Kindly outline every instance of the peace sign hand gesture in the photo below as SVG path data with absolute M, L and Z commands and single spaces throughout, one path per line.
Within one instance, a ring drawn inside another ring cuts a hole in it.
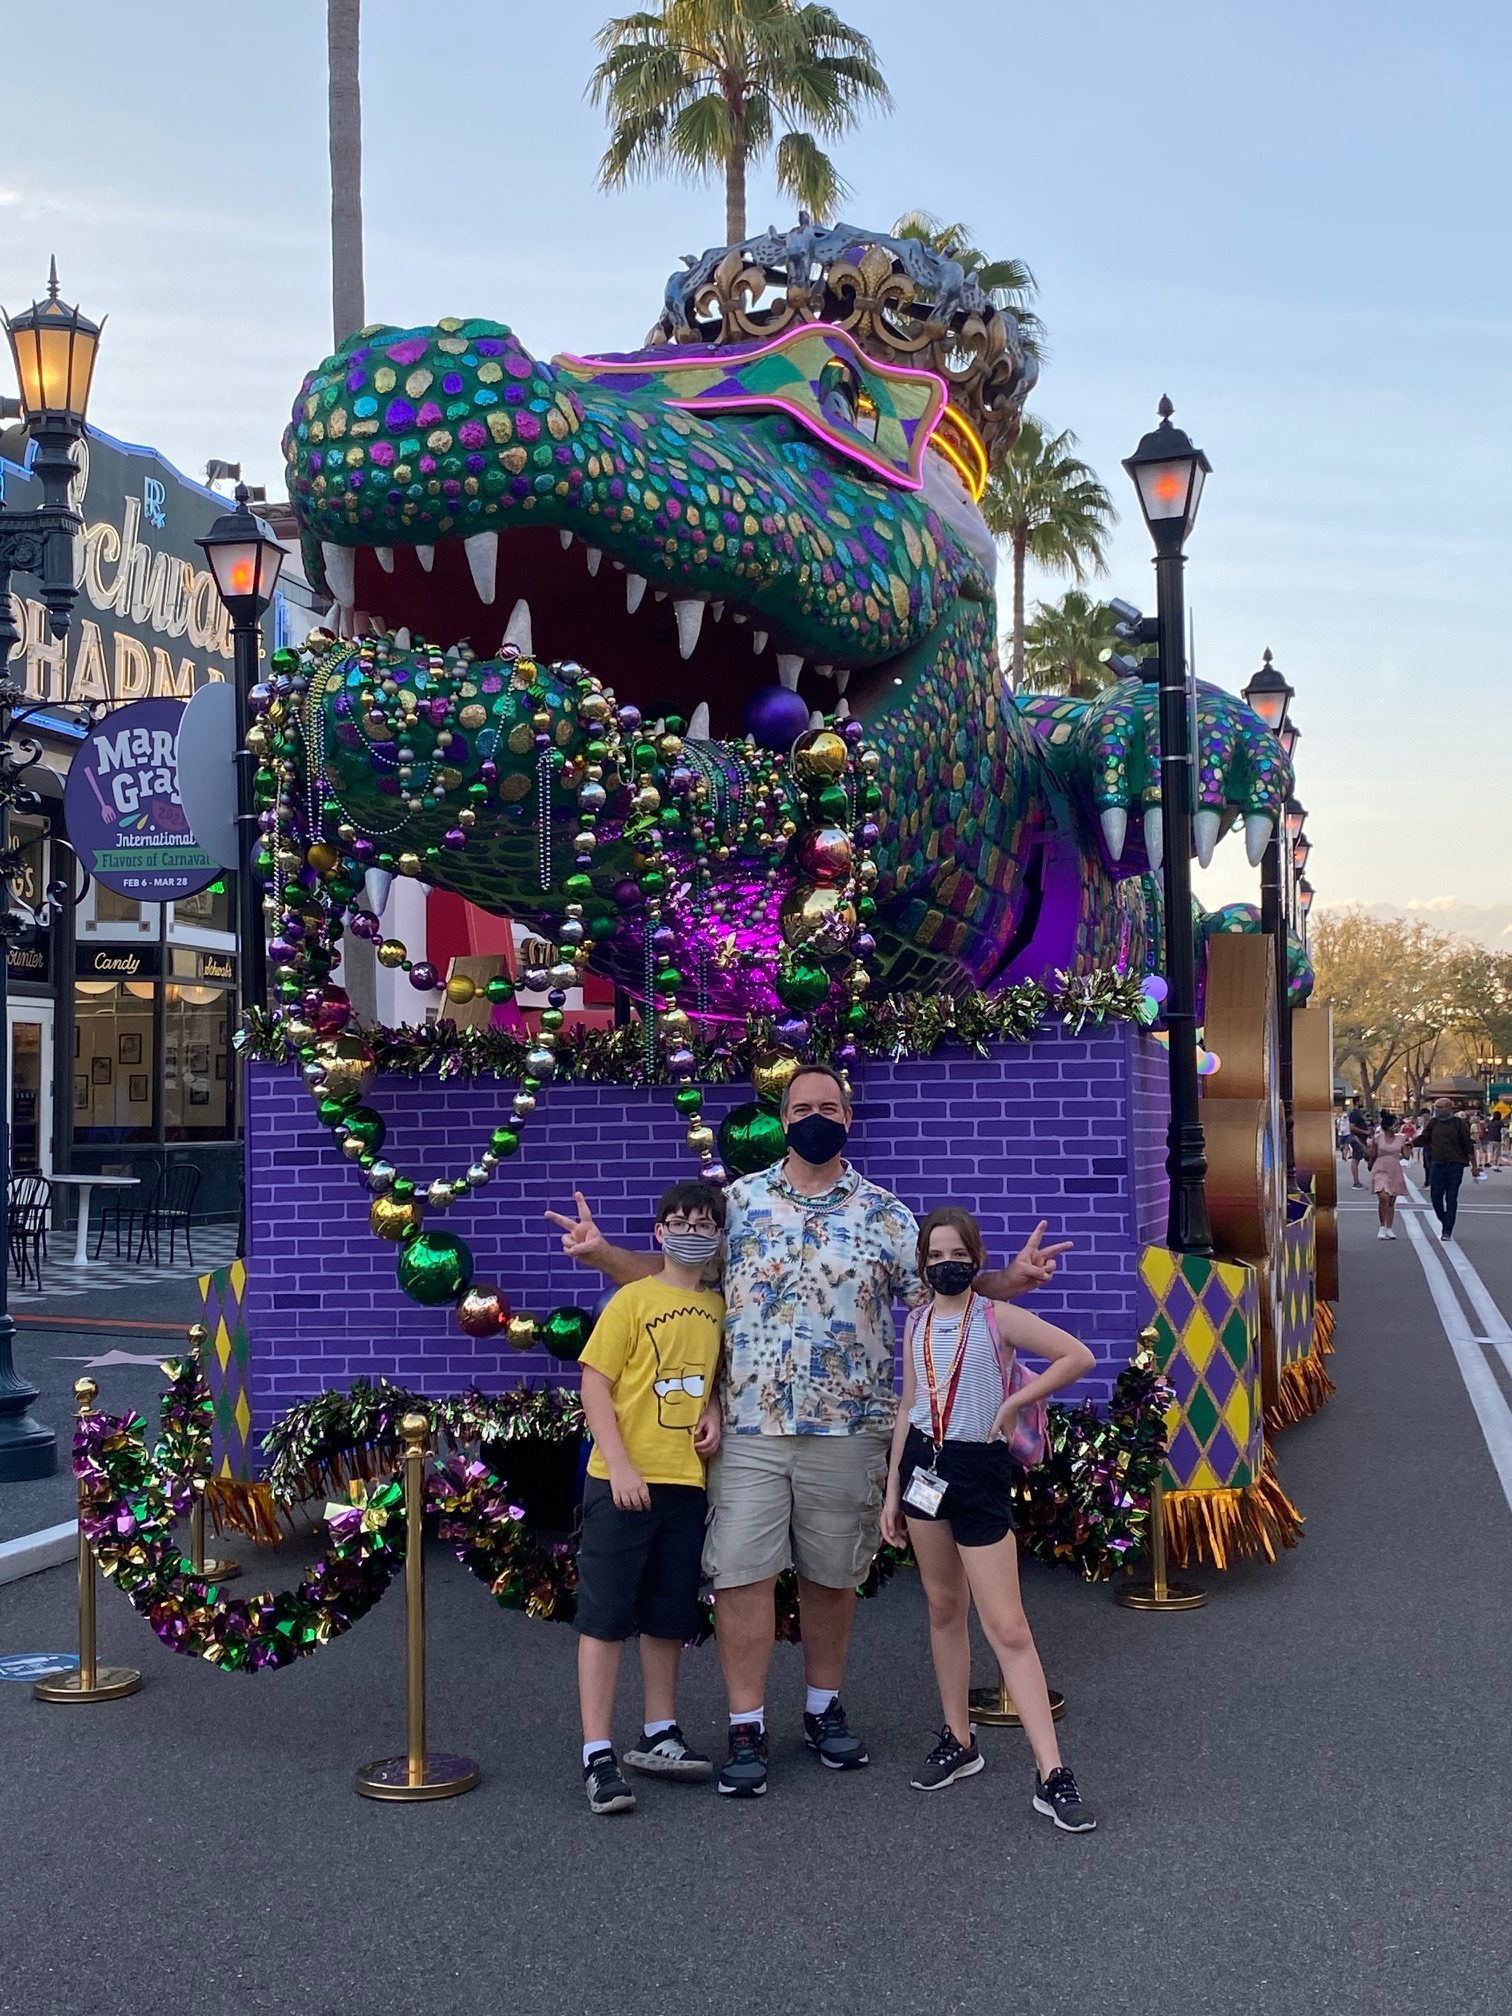
M 573 1191 L 574 1199 L 577 1209 L 576 1218 L 549 1210 L 543 1216 L 562 1231 L 561 1245 L 564 1254 L 577 1263 L 588 1267 L 598 1267 L 608 1244 L 593 1217 L 583 1192 Z
M 1048 1227 L 1048 1221 L 1039 1221 L 1025 1245 L 1006 1270 L 1010 1281 L 1010 1295 L 1017 1296 L 1046 1285 L 1052 1280 L 1057 1270 L 1058 1256 L 1072 1249 L 1072 1241 L 1042 1243 Z

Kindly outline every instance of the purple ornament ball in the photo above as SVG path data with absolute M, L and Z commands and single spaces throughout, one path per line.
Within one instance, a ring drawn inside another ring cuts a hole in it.
M 410 984 L 418 991 L 433 991 L 441 984 L 435 967 L 431 962 L 422 960 L 414 964 L 409 975 Z
M 775 1023 L 773 1033 L 779 1043 L 788 1048 L 798 1050 L 807 1042 L 810 1031 L 810 1023 L 806 1017 L 792 1016 L 782 1018 Z
M 807 703 L 797 694 L 780 685 L 762 689 L 753 695 L 745 709 L 744 726 L 759 746 L 772 751 L 786 751 L 807 728 L 810 710 Z

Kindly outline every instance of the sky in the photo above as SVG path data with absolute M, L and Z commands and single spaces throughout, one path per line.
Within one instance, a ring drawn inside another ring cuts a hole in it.
M 985 0 L 837 0 L 841 15 L 873 37 L 897 107 L 838 144 L 848 222 L 884 226 L 913 206 L 966 224 L 986 251 L 1025 259 L 1037 276 L 1050 353 L 1031 410 L 1075 434 L 1121 510 L 1103 591 L 1152 606 L 1148 540 L 1122 468 L 1164 392 L 1213 465 L 1187 565 L 1199 676 L 1238 690 L 1269 647 L 1292 684 L 1318 909 L 1355 902 L 1413 912 L 1512 950 L 1512 879 L 1507 875 L 1507 564 L 1512 525 L 1512 295 L 1503 102 L 1512 35 L 1505 9 L 1455 0 L 1427 10 L 1395 0 L 1087 0 L 1053 9 Z M 6 32 L 7 108 L 0 134 L 0 300 L 14 310 L 41 289 L 55 251 L 66 296 L 109 318 L 90 411 L 107 432 L 158 447 L 190 475 L 219 456 L 281 495 L 280 432 L 303 374 L 330 349 L 323 0 L 207 8 L 198 0 L 71 0 L 69 48 L 60 61 L 48 9 L 11 9 Z M 603 120 L 584 98 L 602 0 L 529 8 L 512 0 L 363 0 L 367 315 L 399 325 L 473 313 L 508 320 L 537 352 L 636 345 L 680 256 L 723 241 L 722 192 L 659 181 L 608 197 L 595 186 Z M 1256 879 L 1231 835 L 1197 890 L 1211 904 L 1254 896 Z M 791 218 L 761 170 L 751 180 L 751 229 Z

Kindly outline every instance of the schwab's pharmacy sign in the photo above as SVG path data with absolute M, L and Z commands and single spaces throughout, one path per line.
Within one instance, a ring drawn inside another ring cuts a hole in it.
M 184 705 L 176 700 L 147 700 L 114 710 L 91 730 L 72 758 L 65 788 L 65 812 L 69 837 L 87 871 L 113 892 L 144 902 L 170 901 L 202 890 L 221 873 L 215 862 L 195 842 L 178 795 L 177 738 Z

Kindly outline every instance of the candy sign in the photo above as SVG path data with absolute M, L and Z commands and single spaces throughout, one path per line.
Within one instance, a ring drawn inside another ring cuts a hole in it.
M 86 870 L 114 892 L 144 902 L 162 902 L 190 895 L 206 887 L 219 873 L 216 863 L 196 843 L 179 797 L 177 746 L 183 703 L 173 700 L 146 700 L 116 709 L 94 727 L 73 757 L 64 791 L 68 834 Z

